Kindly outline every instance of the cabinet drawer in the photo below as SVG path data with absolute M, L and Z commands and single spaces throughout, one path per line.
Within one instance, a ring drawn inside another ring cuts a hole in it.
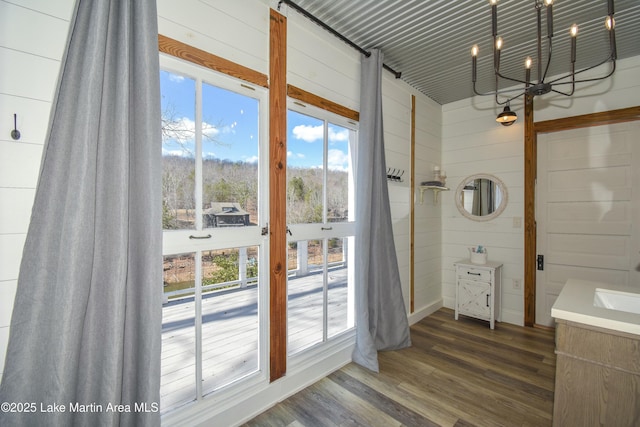
M 477 268 L 469 267 L 457 267 L 457 274 L 459 279 L 476 281 L 491 282 L 491 273 L 489 270 Z

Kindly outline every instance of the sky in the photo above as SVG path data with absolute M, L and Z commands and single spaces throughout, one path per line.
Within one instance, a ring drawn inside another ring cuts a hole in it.
M 258 160 L 258 112 L 259 104 L 258 100 L 204 83 L 203 88 L 203 157 L 254 163 Z M 163 155 L 175 155 L 193 157 L 195 152 L 195 80 L 165 71 L 161 71 L 160 80 L 161 86 L 163 119 L 170 119 L 171 126 L 165 126 L 163 146 Z M 287 117 L 287 159 L 289 166 L 307 168 L 323 167 L 323 121 L 289 110 Z M 348 170 L 348 142 L 349 130 L 329 123 L 328 130 L 328 140 L 327 163 L 329 169 Z

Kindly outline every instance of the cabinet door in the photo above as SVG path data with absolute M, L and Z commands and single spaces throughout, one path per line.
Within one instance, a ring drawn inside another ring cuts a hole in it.
M 459 280 L 458 311 L 463 314 L 469 315 L 477 318 L 490 319 L 491 315 L 491 287 L 489 283 L 478 282 L 463 280 Z

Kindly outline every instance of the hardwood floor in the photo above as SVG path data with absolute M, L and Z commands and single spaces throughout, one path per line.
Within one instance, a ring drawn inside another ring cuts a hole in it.
M 486 322 L 461 316 L 459 321 L 454 321 L 454 311 L 444 308 L 411 327 L 412 347 L 397 351 L 379 353 L 380 373 L 376 374 L 352 363 L 294 395 L 245 424 L 246 427 L 263 426 L 311 427 L 322 426 L 453 426 L 459 427 L 479 426 L 550 426 L 553 408 L 555 364 L 554 331 L 520 327 L 499 322 L 492 331 Z

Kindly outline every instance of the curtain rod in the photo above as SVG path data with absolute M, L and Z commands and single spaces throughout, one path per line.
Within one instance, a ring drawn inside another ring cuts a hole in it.
M 279 0 L 278 5 L 278 11 L 282 3 L 285 3 L 315 23 L 358 51 L 368 57 L 372 54 L 371 53 L 362 48 L 352 41 L 347 38 L 301 7 L 289 0 Z M 384 63 L 383 67 L 394 75 L 396 79 L 400 79 L 402 73 L 396 71 Z

